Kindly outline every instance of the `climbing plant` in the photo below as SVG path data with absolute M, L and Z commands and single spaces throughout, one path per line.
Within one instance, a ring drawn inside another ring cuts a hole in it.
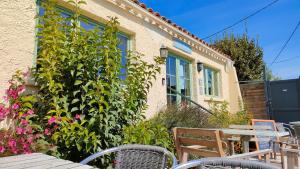
M 38 108 L 41 116 L 44 116 L 47 129 L 51 136 L 49 139 L 57 145 L 57 156 L 75 161 L 79 161 L 91 154 L 106 148 L 113 147 L 122 143 L 123 129 L 126 126 L 137 123 L 143 119 L 146 106 L 147 95 L 152 84 L 152 81 L 160 70 L 160 66 L 163 62 L 163 58 L 155 57 L 153 65 L 142 60 L 142 55 L 134 52 L 128 52 L 127 61 L 126 65 L 121 65 L 121 52 L 118 46 L 120 42 L 117 37 L 118 29 L 118 23 L 117 18 L 110 18 L 110 21 L 106 23 L 104 30 L 96 29 L 87 31 L 80 27 L 79 22 L 80 12 L 80 5 L 84 4 L 84 1 L 68 1 L 75 6 L 74 14 L 67 18 L 61 17 L 59 12 L 55 7 L 55 1 L 45 1 L 41 4 L 45 10 L 45 14 L 39 17 L 39 23 L 37 65 L 33 73 L 39 89 L 38 93 L 39 103 Z M 126 79 L 121 81 L 121 67 L 126 69 Z M 107 162 L 107 158 L 100 161 L 101 163 Z

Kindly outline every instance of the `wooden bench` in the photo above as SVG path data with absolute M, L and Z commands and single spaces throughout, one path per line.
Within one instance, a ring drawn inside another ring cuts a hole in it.
M 271 149 L 264 150 L 247 153 L 231 156 L 227 156 L 224 150 L 228 148 L 225 140 L 221 140 L 225 138 L 223 132 L 219 130 L 215 129 L 190 128 L 174 128 L 173 131 L 176 149 L 177 151 L 180 163 L 185 163 L 188 159 L 188 155 L 190 154 L 202 157 L 224 157 L 236 159 L 248 159 L 251 157 L 264 156 L 266 162 L 269 162 L 270 157 Z
M 187 162 L 188 156 L 188 154 L 191 154 L 203 157 L 226 157 L 223 147 L 226 147 L 226 143 L 222 142 L 221 138 L 224 134 L 222 132 L 218 130 L 214 130 L 197 128 L 174 128 L 173 130 L 176 148 L 178 155 L 180 163 Z

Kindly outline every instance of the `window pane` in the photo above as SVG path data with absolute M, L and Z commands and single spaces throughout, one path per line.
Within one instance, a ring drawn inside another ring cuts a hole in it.
M 45 12 L 45 9 L 43 7 L 39 6 L 39 16 L 43 16 Z
M 175 90 L 176 91 L 177 90 L 176 77 L 167 75 L 167 94 L 176 94 Z
M 177 89 L 176 77 L 174 76 L 170 76 L 170 83 L 169 87 L 172 89 L 170 93 L 174 94 L 178 94 L 175 92 Z
M 172 89 L 176 91 L 172 91 L 169 89 L 167 89 L 167 94 L 171 94 L 178 97 L 179 96 L 177 93 L 177 92 L 181 94 L 181 102 L 186 102 L 186 100 L 184 96 L 189 97 L 190 97 L 190 77 L 189 62 L 186 61 L 182 59 L 170 56 L 167 59 L 166 65 L 167 75 L 167 87 Z M 170 100 L 173 98 L 167 98 Z M 178 74 L 176 73 L 177 71 L 178 73 Z M 180 63 L 178 64 L 175 63 Z M 176 85 L 178 84 L 179 86 Z
M 177 99 L 176 95 L 171 95 L 171 104 L 176 104 L 177 103 Z
M 215 96 L 219 96 L 219 77 L 217 72 L 215 70 L 214 73 L 214 94 Z
M 125 68 L 126 64 L 126 58 L 128 50 L 128 37 L 125 36 L 121 34 L 118 34 L 118 38 L 120 43 L 119 42 L 119 46 L 118 46 L 121 51 L 121 56 L 122 54 L 121 61 L 121 67 L 122 65 L 121 72 L 121 80 L 125 80 L 126 76 L 126 66 Z
M 91 30 L 95 28 L 96 26 L 96 24 L 91 22 L 81 21 L 80 22 L 80 26 L 86 30 Z
M 167 74 L 168 74 L 176 76 L 176 59 L 173 57 L 169 56 L 167 59 L 167 63 L 166 61 L 167 65 Z
M 183 60 L 180 60 L 179 71 L 179 75 L 180 77 L 189 78 L 189 63 Z
M 204 81 L 205 94 L 208 95 L 215 96 L 219 96 L 219 75 L 218 71 L 208 68 L 204 68 L 204 79 L 205 83 Z

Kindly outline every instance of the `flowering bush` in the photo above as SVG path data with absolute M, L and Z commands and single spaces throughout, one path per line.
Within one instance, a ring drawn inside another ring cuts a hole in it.
M 42 1 L 42 6 L 44 9 L 44 15 L 39 17 L 40 24 L 38 25 L 39 31 L 38 35 L 39 41 L 37 56 L 37 66 L 33 73 L 36 82 L 39 87 L 38 93 L 39 103 L 38 110 L 40 115 L 47 119 L 44 123 L 46 127 L 44 133 L 57 147 L 56 156 L 62 158 L 74 161 L 80 161 L 86 157 L 98 151 L 122 144 L 123 132 L 123 128 L 133 123 L 137 123 L 144 118 L 143 114 L 147 106 L 147 96 L 149 89 L 152 85 L 152 81 L 160 70 L 160 65 L 165 60 L 160 57 L 154 57 L 154 63 L 149 63 L 142 60 L 142 55 L 128 51 L 126 58 L 126 65 L 122 65 L 121 61 L 122 55 L 118 47 L 120 43 L 118 39 L 118 22 L 116 18 L 112 18 L 106 24 L 104 29 L 85 30 L 79 25 L 80 15 L 80 11 L 79 4 L 85 3 L 82 1 L 75 1 L 69 0 L 68 2 L 75 5 L 74 14 L 67 18 L 61 17 L 58 10 L 55 9 L 56 4 L 52 1 Z M 102 161 L 95 160 L 95 164 L 103 165 L 98 168 L 103 168 L 110 163 L 109 156 Z M 120 71 L 126 68 L 126 77 L 123 81 L 120 77 L 125 75 Z
M 23 74 L 21 71 L 17 71 L 16 73 L 9 82 L 9 87 L 6 91 L 6 95 L 4 98 L 4 103 L 0 103 L 0 121 L 3 121 L 5 119 L 9 119 L 11 120 L 10 124 L 7 129 L 0 131 L 0 156 L 6 156 L 12 154 L 17 154 L 30 153 L 38 150 L 42 147 L 39 143 L 45 143 L 43 140 L 43 131 L 41 126 L 37 124 L 38 116 L 33 108 L 33 104 L 37 101 L 35 97 L 31 95 L 24 95 L 25 85 L 24 76 L 27 76 L 27 74 Z

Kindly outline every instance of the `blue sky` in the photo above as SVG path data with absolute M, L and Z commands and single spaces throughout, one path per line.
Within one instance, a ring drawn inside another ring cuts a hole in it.
M 208 36 L 250 14 L 272 2 L 274 0 L 140 0 L 152 8 L 173 21 L 201 38 Z M 247 29 L 248 35 L 254 38 L 258 38 L 260 46 L 262 46 L 264 50 L 264 60 L 269 66 L 297 24 L 300 20 L 300 0 L 279 0 L 277 3 L 253 17 L 249 18 L 245 23 L 241 23 L 230 30 L 235 34 L 242 34 Z M 279 76 L 284 79 L 298 78 L 300 75 L 300 26 L 297 31 L 287 46 L 278 59 L 279 63 L 274 64 L 270 67 L 274 74 Z

